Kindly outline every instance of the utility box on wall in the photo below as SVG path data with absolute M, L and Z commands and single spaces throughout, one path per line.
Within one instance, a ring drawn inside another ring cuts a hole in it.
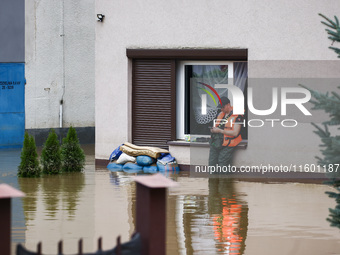
M 22 147 L 25 129 L 25 79 L 24 70 L 25 68 L 24 63 L 0 63 L 0 148 L 9 148 Z

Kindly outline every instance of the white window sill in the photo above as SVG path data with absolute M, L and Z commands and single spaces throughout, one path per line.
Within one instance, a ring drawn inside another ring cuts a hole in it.
M 204 147 L 208 147 L 210 146 L 208 142 L 188 142 L 184 140 L 177 140 L 175 141 L 168 141 L 167 144 L 171 146 L 187 146 Z M 242 140 L 236 147 L 236 148 L 241 149 L 246 149 L 248 144 L 248 140 Z

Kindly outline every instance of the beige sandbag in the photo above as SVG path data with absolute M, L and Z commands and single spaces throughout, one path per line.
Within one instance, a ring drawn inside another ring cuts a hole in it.
M 146 155 L 156 159 L 160 156 L 161 153 L 170 153 L 167 150 L 156 147 L 149 147 L 139 146 L 132 144 L 128 142 L 125 142 L 120 148 L 120 150 L 127 154 L 127 155 L 134 156 Z

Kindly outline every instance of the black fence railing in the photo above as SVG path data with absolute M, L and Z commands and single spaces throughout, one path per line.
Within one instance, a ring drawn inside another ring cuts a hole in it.
M 132 234 L 131 240 L 127 242 L 122 244 L 120 235 L 116 240 L 116 245 L 113 249 L 104 251 L 102 249 L 102 237 L 98 238 L 97 251 L 93 253 L 83 253 L 83 239 L 78 240 L 78 251 L 75 255 L 137 255 L 141 254 L 141 239 L 139 233 Z M 37 245 L 37 251 L 35 252 L 28 250 L 20 244 L 17 244 L 16 255 L 44 255 L 42 252 L 42 244 L 40 241 Z M 63 255 L 63 242 L 62 240 L 58 242 L 57 249 L 57 255 Z

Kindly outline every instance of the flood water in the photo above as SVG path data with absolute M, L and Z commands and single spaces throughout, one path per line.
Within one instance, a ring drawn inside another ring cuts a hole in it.
M 190 178 L 186 172 L 177 174 L 166 173 L 166 176 L 179 183 L 179 186 L 169 190 L 167 198 L 167 254 L 217 254 L 278 255 L 291 254 L 300 255 L 340 254 L 340 230 L 330 227 L 326 219 L 328 215 L 328 208 L 335 206 L 335 202 L 323 193 L 331 188 L 325 185 L 292 183 L 268 183 L 233 181 L 226 179 L 216 179 Z M 103 237 L 103 249 L 110 249 L 115 246 L 116 236 L 121 235 L 123 242 L 128 240 L 135 228 L 135 185 L 130 177 L 134 175 L 121 172 L 112 173 L 104 168 L 95 169 L 94 158 L 94 147 L 84 146 L 87 156 L 86 167 L 84 173 L 65 174 L 40 178 L 16 178 L 17 167 L 20 162 L 20 150 L 10 150 L 0 151 L 0 183 L 6 183 L 25 192 L 27 197 L 13 199 L 12 208 L 12 253 L 14 254 L 16 243 L 22 243 L 27 248 L 34 251 L 38 242 L 43 242 L 42 250 L 44 254 L 57 254 L 57 243 L 63 239 L 65 255 L 77 253 L 77 241 L 83 237 L 84 252 L 95 252 L 98 237 Z

